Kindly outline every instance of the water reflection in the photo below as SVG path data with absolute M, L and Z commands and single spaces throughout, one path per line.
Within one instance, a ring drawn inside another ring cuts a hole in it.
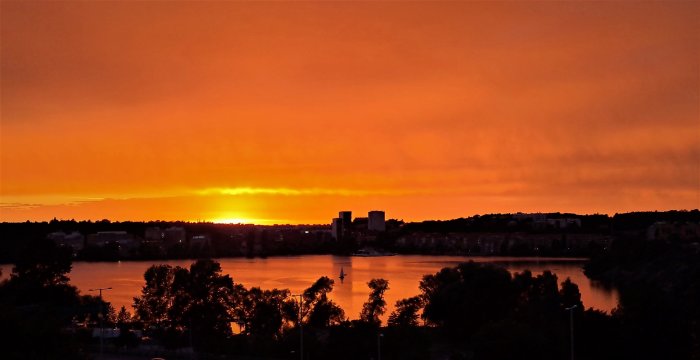
M 340 305 L 351 319 L 358 318 L 363 304 L 366 300 L 369 292 L 367 282 L 373 278 L 384 278 L 388 280 L 390 289 L 386 292 L 388 310 L 383 318 L 384 322 L 397 300 L 419 294 L 419 282 L 423 275 L 434 273 L 447 266 L 453 266 L 464 261 L 488 262 L 504 267 L 513 273 L 529 269 L 534 276 L 548 269 L 556 274 L 561 282 L 568 277 L 579 286 L 584 305 L 609 312 L 617 306 L 618 298 L 617 292 L 585 277 L 582 270 L 583 259 L 478 257 L 404 255 L 385 257 L 342 257 L 327 255 L 280 257 L 261 259 L 236 258 L 230 259 L 218 259 L 224 272 L 230 275 L 236 283 L 242 283 L 245 287 L 278 288 L 288 288 L 294 293 L 301 292 L 321 276 L 327 276 L 336 281 L 330 297 Z M 143 274 L 154 261 L 131 261 L 127 262 L 90 263 L 82 262 L 74 263 L 70 276 L 72 285 L 77 286 L 84 295 L 89 288 L 110 286 L 114 289 L 103 296 L 117 308 L 125 305 L 130 311 L 134 296 L 138 296 L 144 283 Z M 171 260 L 158 262 L 175 266 L 189 267 L 191 260 Z M 7 277 L 12 267 L 6 265 L 2 267 L 3 277 Z M 346 276 L 343 282 L 338 278 L 342 267 Z

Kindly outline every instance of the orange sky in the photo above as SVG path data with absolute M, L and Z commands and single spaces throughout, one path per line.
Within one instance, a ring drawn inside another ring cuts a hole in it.
M 610 213 L 635 210 L 691 209 L 700 205 L 700 2 L 527 2 L 489 3 L 381 2 L 244 3 L 222 2 L 1 2 L 1 128 L 0 221 L 44 220 L 54 218 L 133 220 L 198 220 L 245 219 L 261 223 L 327 223 L 340 210 L 351 209 L 357 215 L 373 209 L 385 209 L 388 217 L 409 220 L 452 218 L 490 212 L 561 211 Z

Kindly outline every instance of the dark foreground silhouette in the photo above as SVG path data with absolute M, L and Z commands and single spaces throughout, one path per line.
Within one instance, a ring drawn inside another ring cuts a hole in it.
M 562 281 L 548 271 L 534 277 L 529 271 L 512 275 L 504 269 L 490 265 L 467 262 L 424 277 L 416 296 L 398 301 L 386 325 L 380 320 L 386 309 L 384 294 L 391 286 L 385 279 L 374 279 L 368 283 L 368 296 L 358 320 L 348 320 L 348 315 L 329 298 L 335 281 L 321 277 L 301 294 L 292 294 L 286 289 L 247 288 L 222 273 L 218 262 L 198 259 L 188 268 L 154 265 L 145 272 L 142 294 L 134 299 L 133 316 L 125 307 L 117 311 L 97 297 L 79 294 L 66 277 L 71 268 L 71 255 L 47 240 L 35 241 L 20 257 L 9 279 L 0 284 L 0 325 L 2 329 L 0 356 L 4 359 L 69 359 L 94 358 L 99 352 L 99 340 L 92 332 L 101 323 L 119 330 L 105 339 L 104 352 L 201 359 L 219 356 L 274 359 L 300 359 L 302 333 L 304 359 L 492 359 L 567 359 L 571 350 L 571 323 L 573 319 L 575 359 L 665 358 L 689 359 L 698 357 L 698 305 L 700 301 L 700 257 L 696 248 L 687 244 L 622 239 L 615 242 L 609 251 L 596 255 L 587 267 L 589 276 L 618 285 L 621 293 L 620 307 L 610 315 L 583 307 L 577 285 L 567 279 Z

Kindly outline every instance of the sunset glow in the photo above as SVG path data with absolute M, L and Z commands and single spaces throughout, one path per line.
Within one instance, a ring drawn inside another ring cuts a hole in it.
M 478 213 L 528 211 L 564 211 L 584 213 L 698 208 L 700 201 L 700 2 L 309 2 L 173 2 L 1 2 L 0 222 L 50 219 L 179 220 L 236 223 L 328 223 L 341 209 L 360 214 L 381 208 L 391 218 L 410 220 L 457 218 Z
M 216 219 L 212 220 L 213 223 L 228 224 L 248 224 L 255 223 L 252 221 L 247 219 L 235 218 L 231 218 L 227 219 Z

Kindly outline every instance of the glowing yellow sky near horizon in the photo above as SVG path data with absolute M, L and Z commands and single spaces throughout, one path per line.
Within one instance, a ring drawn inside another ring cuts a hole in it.
M 487 212 L 560 211 L 610 213 L 637 210 L 700 208 L 700 2 L 463 2 L 361 2 L 263 3 L 207 2 L 1 2 L 0 155 L 0 221 L 44 220 L 54 218 L 133 220 L 253 220 L 260 223 L 326 223 L 340 210 L 353 210 L 356 215 L 383 208 L 389 217 L 410 220 L 453 218 Z

